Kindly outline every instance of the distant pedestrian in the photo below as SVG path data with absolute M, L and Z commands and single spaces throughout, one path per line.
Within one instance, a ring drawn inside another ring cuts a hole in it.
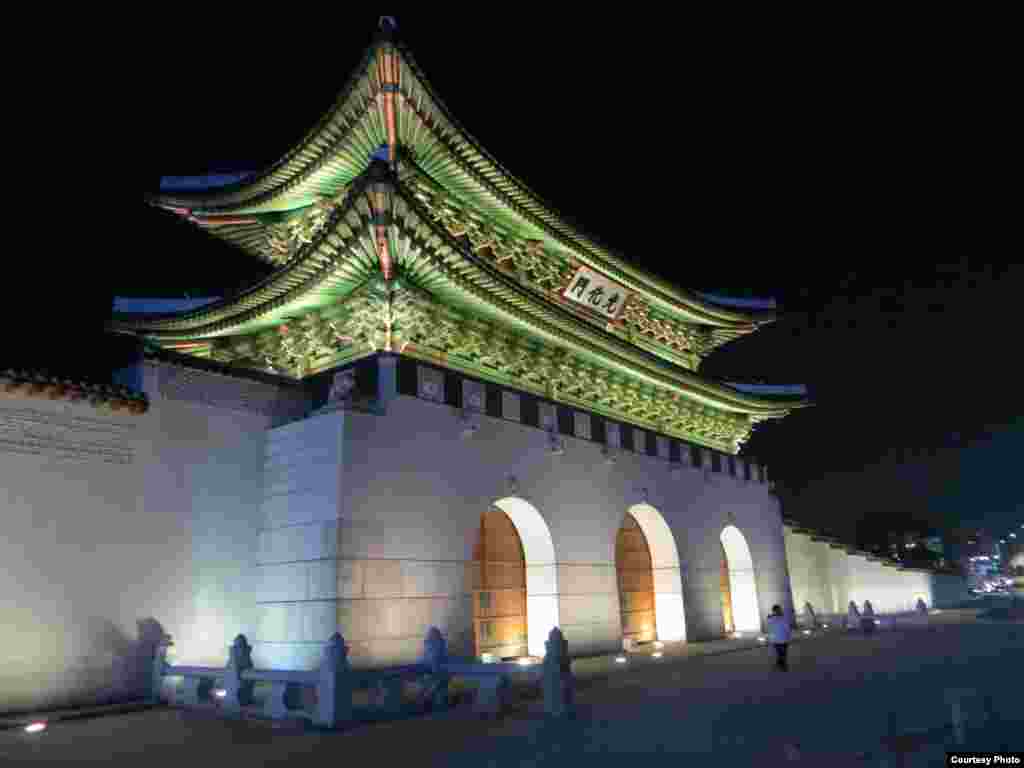
M 791 638 L 791 629 L 787 620 L 783 613 L 781 606 L 775 604 L 772 609 L 772 613 L 767 619 L 769 639 L 776 652 L 776 667 L 783 672 L 788 670 L 787 654 L 788 650 L 788 644 Z

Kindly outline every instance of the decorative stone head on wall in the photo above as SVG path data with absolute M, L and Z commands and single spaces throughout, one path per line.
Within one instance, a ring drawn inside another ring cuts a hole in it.
M 356 386 L 355 375 L 353 370 L 345 370 L 334 375 L 328 399 L 328 404 L 342 404 L 351 402 Z

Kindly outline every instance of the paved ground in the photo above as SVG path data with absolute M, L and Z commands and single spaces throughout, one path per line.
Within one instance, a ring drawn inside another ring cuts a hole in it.
M 1024 673 L 1024 623 L 978 621 L 965 612 L 948 612 L 931 618 L 927 626 L 909 626 L 868 637 L 831 633 L 794 645 L 791 673 L 773 671 L 770 649 L 761 647 L 724 653 L 730 643 L 693 645 L 683 653 L 668 651 L 662 659 L 633 657 L 624 667 L 604 658 L 578 662 L 578 717 L 565 721 L 548 721 L 540 712 L 540 703 L 527 697 L 509 714 L 497 720 L 480 720 L 465 705 L 447 713 L 359 725 L 344 733 L 326 733 L 253 721 L 216 720 L 207 715 L 163 709 L 53 725 L 43 734 L 31 736 L 18 731 L 0 732 L 0 764 L 136 764 L 140 761 L 204 765 L 223 760 L 231 764 L 323 766 L 370 760 L 381 766 L 413 761 L 420 766 L 529 766 L 575 764 L 578 757 L 588 766 L 620 764 L 626 755 L 712 755 L 730 765 L 943 765 L 946 745 L 953 743 L 951 692 L 960 689 L 967 749 L 1024 748 L 1024 707 L 1020 704 Z

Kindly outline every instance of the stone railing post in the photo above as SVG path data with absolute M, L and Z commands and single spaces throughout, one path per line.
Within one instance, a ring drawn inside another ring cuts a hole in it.
M 230 649 L 228 664 L 225 669 L 223 679 L 225 691 L 224 708 L 229 711 L 239 711 L 242 707 L 251 705 L 253 701 L 253 693 L 254 683 L 243 679 L 242 674 L 254 667 L 251 658 L 252 649 L 244 635 L 238 635 Z
M 170 647 L 174 644 L 170 635 L 165 635 L 163 639 L 155 646 L 152 662 L 152 668 L 150 686 L 150 700 L 156 703 L 160 703 L 163 699 L 163 684 L 167 666 L 167 658 Z
M 860 627 L 860 623 L 861 615 L 854 601 L 850 601 L 848 609 L 847 624 L 848 629 L 856 629 Z
M 875 613 L 873 607 L 870 600 L 865 600 L 864 603 L 863 617 L 868 617 L 875 618 Z
M 320 727 L 335 728 L 343 723 L 350 722 L 352 718 L 352 683 L 347 655 L 348 651 L 344 640 L 340 633 L 335 633 L 328 642 L 323 655 L 319 671 L 319 678 L 317 686 L 317 706 L 315 722 Z
M 448 661 L 448 654 L 446 641 L 438 628 L 432 626 L 428 631 L 424 643 L 424 649 L 423 664 L 428 667 L 431 680 L 428 694 L 432 710 L 439 711 L 447 708 L 448 698 L 449 675 L 444 666 Z
M 804 607 L 805 617 L 809 627 L 813 628 L 817 628 L 818 624 L 817 618 L 813 607 L 809 601 L 806 602 Z
M 574 698 L 574 681 L 571 669 L 571 661 L 567 641 L 558 627 L 552 629 L 546 642 L 546 653 L 543 664 L 543 692 L 545 713 L 550 716 L 562 717 L 573 714 Z

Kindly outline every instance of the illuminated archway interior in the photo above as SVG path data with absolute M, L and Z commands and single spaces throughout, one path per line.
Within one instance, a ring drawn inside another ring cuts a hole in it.
M 654 616 L 657 639 L 666 642 L 685 641 L 686 637 L 681 570 L 675 538 L 661 513 L 648 503 L 631 506 L 626 517 L 632 517 L 643 533 L 649 551 L 653 584 Z
M 545 642 L 550 632 L 559 622 L 557 571 L 553 541 L 547 524 L 536 508 L 521 498 L 509 497 L 495 502 L 494 507 L 505 515 L 512 524 L 521 546 L 522 560 L 525 571 L 526 652 L 532 656 L 542 657 L 545 653 Z
M 757 595 L 755 573 L 750 551 L 744 536 L 735 526 L 727 526 L 723 531 L 720 539 L 728 573 L 728 586 L 731 605 L 731 617 L 735 632 L 756 632 L 761 630 L 761 619 Z

